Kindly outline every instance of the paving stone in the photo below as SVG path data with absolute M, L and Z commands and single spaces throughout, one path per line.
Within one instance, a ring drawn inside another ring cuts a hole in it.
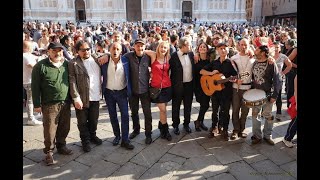
M 171 178 L 181 166 L 182 165 L 175 162 L 169 161 L 168 162 L 158 163 L 156 163 L 142 175 L 139 179 L 159 179 L 166 180 Z
M 228 165 L 229 168 L 229 172 L 237 179 L 242 180 L 258 180 L 265 179 L 265 177 L 263 176 L 258 172 L 250 166 L 245 162 L 244 161 L 240 161 L 238 162 L 232 163 Z
M 38 163 L 36 162 L 35 162 L 27 158 L 23 157 L 23 171 L 25 171 L 25 169 L 28 169 L 36 165 Z
M 43 165 L 45 164 L 40 163 L 24 172 L 23 179 L 43 179 L 45 176 L 45 179 L 74 179 L 79 178 L 82 174 L 82 173 L 86 171 L 89 167 L 77 162 L 73 161 L 72 161 L 67 164 L 67 165 L 60 167 L 59 167 L 55 165 L 49 166 Z
M 30 140 L 23 144 L 23 156 L 24 156 L 30 153 L 35 150 L 39 149 L 43 149 L 44 147 L 44 143 L 39 141 L 40 140 Z
M 144 149 L 145 146 L 139 144 L 134 142 L 131 143 L 136 147 L 132 150 L 128 150 L 122 147 L 118 148 L 117 151 L 115 151 L 105 157 L 104 160 L 106 160 L 117 164 L 122 165 L 126 163 L 143 149 Z
M 32 126 L 24 125 L 23 128 L 23 140 L 26 140 L 28 143 L 28 141 L 35 140 L 35 139 L 41 142 L 45 141 L 44 140 L 43 131 L 43 126 L 39 125 L 41 126 Z
M 146 167 L 150 167 L 162 157 L 172 146 L 163 146 L 159 144 L 155 143 L 152 143 L 141 151 L 133 158 L 129 161 Z
M 239 161 L 243 160 L 242 159 L 240 156 L 234 153 L 230 150 L 226 147 L 228 146 L 223 146 L 220 148 L 214 148 L 206 149 L 210 152 L 216 157 L 218 161 L 222 163 L 224 165 L 234 162 Z
M 139 179 L 139 178 L 147 169 L 146 167 L 142 166 L 129 162 L 128 162 L 119 169 L 115 171 L 112 175 L 107 178 L 107 180 L 119 180 L 117 179 L 126 180 L 135 179 Z
M 276 146 L 269 146 L 271 145 L 264 143 L 260 143 L 262 144 L 257 144 L 253 146 L 252 147 L 259 151 L 262 154 L 275 163 L 275 164 L 280 165 L 290 162 L 294 160 L 294 158 L 293 158 L 283 151 L 281 150 Z
M 207 178 L 213 176 L 217 174 L 220 174 L 224 172 L 227 172 L 228 168 L 227 166 L 223 166 L 213 155 L 204 155 L 206 156 L 191 157 L 191 158 L 186 160 L 186 161 L 182 166 L 177 172 L 175 175 L 176 176 L 180 178 L 197 177 L 202 177 Z
M 223 141 L 225 140 L 221 139 L 220 134 L 218 137 L 210 138 L 210 141 L 206 143 L 201 144 L 201 146 L 205 148 L 207 150 L 209 150 L 213 148 L 222 148 L 220 147 L 224 146 L 242 143 L 246 141 L 245 140 L 241 138 L 240 138 L 236 140 L 230 141 L 231 140 L 227 141 Z
M 85 153 L 83 152 L 81 148 L 82 155 L 75 159 L 77 161 L 88 166 L 91 166 L 101 159 L 102 159 L 110 154 L 119 148 L 121 147 L 117 146 L 114 146 L 109 142 L 104 141 L 101 145 L 97 146 L 90 151 L 91 152 Z
M 32 151 L 26 155 L 24 156 L 27 157 L 29 159 L 38 163 L 42 161 L 43 161 L 43 160 L 45 156 L 45 155 L 42 149 L 36 149 Z
M 176 145 L 169 150 L 169 153 L 185 157 L 187 158 L 192 157 L 204 155 L 208 155 L 210 153 L 207 151 L 202 147 L 189 135 L 185 135 Z
M 181 165 L 186 161 L 186 158 L 178 156 L 168 153 L 165 154 L 165 155 L 161 157 L 161 159 L 157 162 L 162 163 L 169 162 L 169 161 L 177 163 Z
M 68 146 L 68 148 L 70 148 L 73 152 L 73 154 L 69 155 L 62 155 L 58 153 L 56 152 L 58 151 L 54 151 L 54 156 L 53 154 L 54 159 L 56 162 L 57 166 L 63 166 L 71 161 L 72 161 L 83 154 L 85 153 L 82 150 L 82 149 L 75 145 L 71 145 L 73 146 Z
M 297 178 L 297 161 L 294 161 L 287 163 L 280 166 L 283 170 L 287 172 L 287 174 L 288 174 L 296 178 Z
M 287 154 L 291 157 L 295 159 L 296 161 L 297 159 L 297 146 L 296 144 L 293 148 L 289 148 L 282 142 L 281 142 L 277 144 L 276 143 L 276 147 L 277 147 L 282 151 Z M 283 137 L 282 137 L 281 141 L 282 141 Z
M 202 144 L 211 142 L 213 140 L 210 138 L 208 138 L 209 131 L 205 131 L 201 130 L 201 132 L 194 131 L 194 133 L 191 133 L 190 136 L 191 136 L 198 142 L 196 143 Z M 210 127 L 208 126 L 207 126 L 208 128 Z
M 250 164 L 256 162 L 266 159 L 267 159 L 267 157 L 261 154 L 257 151 L 254 149 L 249 145 L 245 143 L 237 143 L 239 144 L 234 144 L 227 147 L 225 147 L 229 149 L 233 152 L 239 155 L 244 160 L 248 163 Z
M 218 174 L 218 175 L 207 178 L 206 180 L 236 180 L 236 178 L 229 173 L 221 173 L 223 174 Z
M 120 168 L 120 165 L 119 165 L 109 162 L 102 160 L 98 160 L 100 161 L 96 161 L 96 163 L 91 166 L 87 171 L 83 172 L 81 177 L 79 178 L 82 179 L 104 179 L 111 175 L 113 173 L 118 169 Z
M 250 165 L 255 169 L 262 175 L 266 177 L 266 179 L 271 180 L 277 179 L 281 180 L 288 179 L 295 179 L 286 172 L 284 171 L 271 161 L 269 160 L 262 160 L 264 161 L 260 161 L 252 164 Z

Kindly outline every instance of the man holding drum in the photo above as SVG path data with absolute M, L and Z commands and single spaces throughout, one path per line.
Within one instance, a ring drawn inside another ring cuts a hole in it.
M 243 138 L 247 138 L 247 134 L 243 132 L 245 128 L 246 119 L 249 112 L 249 107 L 248 107 L 242 103 L 243 95 L 247 90 L 251 88 L 251 81 L 252 67 L 255 60 L 254 58 L 250 58 L 248 54 L 249 48 L 249 40 L 244 38 L 245 39 L 240 40 L 239 53 L 231 57 L 232 62 L 234 62 L 235 68 L 239 74 L 240 78 L 236 83 L 233 83 L 232 108 L 232 121 L 234 129 L 232 134 L 230 138 L 232 140 L 236 139 L 238 136 Z M 240 111 L 241 108 L 241 116 L 239 115 Z
M 275 63 L 271 64 L 268 63 L 269 48 L 265 45 L 262 45 L 255 50 L 255 54 L 257 61 L 254 62 L 252 70 L 252 84 L 254 89 L 263 90 L 266 94 L 267 99 L 266 103 L 261 105 L 252 107 L 252 130 L 253 134 L 251 138 L 252 144 L 256 144 L 260 143 L 262 138 L 261 125 L 261 117 L 258 118 L 258 114 L 262 109 L 261 116 L 265 117 L 265 122 L 263 132 L 263 138 L 268 144 L 273 145 L 275 144 L 271 138 L 271 134 L 273 126 L 273 117 L 271 113 L 272 111 L 272 107 L 277 98 L 280 88 L 280 76 L 278 68 Z

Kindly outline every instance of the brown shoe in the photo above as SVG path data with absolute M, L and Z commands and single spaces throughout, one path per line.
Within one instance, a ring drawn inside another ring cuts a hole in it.
M 65 155 L 69 155 L 73 154 L 73 151 L 70 149 L 69 149 L 65 146 L 62 147 L 57 149 L 57 152 L 60 154 Z
M 267 139 L 268 138 L 263 138 L 267 143 L 271 145 L 275 145 L 275 144 L 273 140 L 269 138 Z
M 54 164 L 53 153 L 52 152 L 48 152 L 45 158 L 45 162 L 47 166 L 53 165 Z

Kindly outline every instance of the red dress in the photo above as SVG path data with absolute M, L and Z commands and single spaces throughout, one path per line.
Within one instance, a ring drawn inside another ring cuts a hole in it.
M 151 68 L 152 73 L 151 86 L 153 87 L 160 88 L 161 86 L 161 80 L 162 82 L 162 88 L 172 87 L 171 86 L 171 81 L 169 75 L 169 70 L 170 66 L 167 60 L 164 64 L 160 64 L 159 61 L 156 60 L 152 63 Z

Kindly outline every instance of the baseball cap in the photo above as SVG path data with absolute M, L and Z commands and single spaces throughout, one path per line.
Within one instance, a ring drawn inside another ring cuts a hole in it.
M 145 44 L 145 41 L 142 39 L 136 39 L 134 42 L 134 44 L 139 43 Z
M 49 50 L 50 49 L 54 49 L 59 48 L 63 49 L 63 45 L 61 43 L 55 42 L 51 42 L 48 47 L 47 49 Z

